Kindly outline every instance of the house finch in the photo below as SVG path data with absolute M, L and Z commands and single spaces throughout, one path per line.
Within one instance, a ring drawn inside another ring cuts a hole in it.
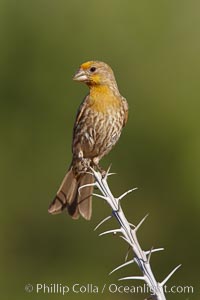
M 101 158 L 109 152 L 119 139 L 121 132 L 127 121 L 128 115 L 128 105 L 126 99 L 120 95 L 112 69 L 106 63 L 98 61 L 90 61 L 82 64 L 74 76 L 73 80 L 86 83 L 89 88 L 89 94 L 85 97 L 78 110 L 74 126 L 73 132 L 72 151 L 73 155 L 71 164 L 52 203 L 51 204 L 48 211 L 52 214 L 60 213 L 66 208 L 73 219 L 77 219 L 80 214 L 87 220 L 91 219 L 92 205 L 92 198 L 93 186 L 85 187 L 79 191 L 79 187 L 88 184 L 92 184 L 94 181 L 93 175 L 86 173 L 90 166 L 97 167 Z

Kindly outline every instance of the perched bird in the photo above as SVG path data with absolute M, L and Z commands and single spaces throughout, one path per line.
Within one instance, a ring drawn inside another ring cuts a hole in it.
M 89 88 L 89 94 L 85 97 L 78 110 L 73 130 L 72 153 L 72 161 L 70 166 L 53 201 L 49 207 L 48 211 L 52 214 L 61 213 L 65 208 L 72 217 L 76 219 L 81 215 L 88 220 L 91 218 L 92 208 L 92 197 L 93 187 L 85 187 L 79 191 L 79 187 L 84 185 L 94 183 L 93 175 L 86 173 L 90 166 L 97 167 L 101 158 L 105 155 L 109 153 L 120 137 L 122 129 L 126 124 L 128 116 L 128 105 L 126 99 L 120 95 L 113 71 L 106 63 L 99 61 L 89 61 L 82 64 L 74 76 L 73 80 L 87 84 Z

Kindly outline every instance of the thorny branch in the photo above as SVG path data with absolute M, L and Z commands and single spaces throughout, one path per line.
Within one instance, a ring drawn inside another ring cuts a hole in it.
M 121 206 L 120 201 L 123 198 L 129 193 L 135 190 L 135 189 L 130 190 L 125 193 L 116 199 L 112 194 L 108 185 L 107 180 L 108 176 L 113 174 L 109 173 L 110 167 L 104 176 L 98 171 L 91 168 L 91 172 L 96 180 L 92 185 L 97 187 L 103 195 L 93 193 L 93 195 L 103 199 L 109 204 L 112 210 L 112 215 L 107 217 L 103 220 L 96 226 L 95 230 L 101 226 L 105 222 L 109 220 L 110 218 L 115 217 L 117 221 L 120 226 L 119 228 L 106 231 L 100 234 L 100 236 L 111 233 L 119 233 L 121 238 L 127 242 L 134 253 L 133 258 L 129 261 L 119 266 L 109 273 L 111 274 L 121 268 L 133 263 L 137 264 L 142 273 L 142 276 L 132 276 L 120 278 L 119 280 L 129 280 L 133 279 L 138 280 L 142 280 L 147 283 L 149 287 L 152 294 L 150 298 L 156 300 L 166 300 L 164 292 L 164 287 L 166 283 L 169 279 L 181 265 L 178 265 L 161 283 L 156 280 L 151 268 L 150 262 L 151 254 L 157 251 L 165 250 L 163 248 L 153 249 L 146 251 L 142 250 L 138 241 L 137 232 L 140 227 L 145 220 L 147 216 L 144 217 L 137 226 L 132 225 L 134 224 L 129 223 L 125 216 Z M 81 186 L 79 190 L 87 186 L 89 185 Z

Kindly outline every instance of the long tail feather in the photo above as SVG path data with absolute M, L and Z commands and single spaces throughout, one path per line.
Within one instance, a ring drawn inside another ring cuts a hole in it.
M 57 214 L 62 212 L 66 207 L 68 212 L 72 217 L 74 219 L 78 219 L 80 213 L 85 219 L 89 220 L 91 218 L 92 208 L 92 195 L 93 187 L 86 187 L 80 190 L 80 194 L 78 191 L 79 187 L 84 186 L 82 185 L 93 183 L 94 181 L 93 176 L 89 174 L 80 174 L 76 177 L 74 173 L 72 168 L 70 168 L 63 180 L 59 189 L 54 199 L 49 207 L 48 212 L 52 214 Z
M 79 194 L 78 197 L 78 208 L 80 213 L 85 219 L 89 220 L 91 219 L 92 209 L 92 200 L 93 186 L 88 186 L 81 189 Z M 90 174 L 85 174 L 81 176 L 79 180 L 79 187 L 83 186 L 87 184 L 90 184 L 94 182 L 94 177 Z

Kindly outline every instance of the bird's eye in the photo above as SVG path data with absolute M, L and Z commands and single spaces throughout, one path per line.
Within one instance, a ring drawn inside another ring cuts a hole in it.
M 96 71 L 96 68 L 95 67 L 91 67 L 90 69 L 90 73 L 91 71 L 92 73 Z

